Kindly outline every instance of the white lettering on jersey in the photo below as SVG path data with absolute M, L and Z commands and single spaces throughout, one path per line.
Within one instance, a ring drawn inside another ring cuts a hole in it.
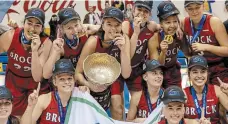
M 148 39 L 144 39 L 142 42 L 139 38 L 136 45 L 136 54 L 141 54 L 141 53 L 143 49 L 143 44 L 148 41 Z
M 151 114 L 145 110 L 139 109 L 138 110 L 138 116 L 144 118 L 146 118 Z
M 217 105 L 212 105 L 210 106 L 206 106 L 206 114 L 208 115 L 216 113 L 218 111 L 216 109 Z M 196 107 L 185 107 L 185 114 L 188 115 L 196 115 L 197 113 L 196 109 L 194 108 Z
M 46 115 L 46 119 L 47 121 L 56 122 L 60 122 L 60 116 L 59 116 L 55 113 L 51 113 L 47 112 Z
M 211 36 L 199 36 L 199 38 L 198 36 L 194 42 L 199 43 L 207 44 L 212 43 Z M 193 39 L 193 36 L 186 35 L 187 40 L 190 41 Z
M 22 56 L 20 56 L 16 53 L 12 52 L 10 52 L 10 57 L 19 63 L 16 63 L 13 64 L 15 68 L 15 69 L 19 69 L 23 68 L 23 70 L 26 71 L 31 71 L 31 67 L 29 66 L 25 66 L 23 67 L 19 64 L 20 63 L 23 63 L 21 64 L 26 63 L 30 65 L 31 65 L 31 57 L 28 57 L 26 58 Z

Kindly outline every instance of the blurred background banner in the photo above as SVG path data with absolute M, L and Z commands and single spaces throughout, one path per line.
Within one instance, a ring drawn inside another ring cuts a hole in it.
M 2 0 L 4 1 L 0 1 L 0 21 L 1 23 L 3 19 L 9 9 L 12 5 L 14 1 L 15 0 L 6 0 L 8 1 Z
M 7 24 L 10 19 L 15 20 L 16 20 L 20 27 L 21 26 L 22 26 L 24 18 L 24 16 L 29 9 L 32 8 L 40 8 L 45 11 L 46 15 L 46 19 L 45 26 L 48 30 L 49 28 L 48 22 L 50 21 L 50 20 L 53 14 L 57 14 L 60 9 L 68 7 L 73 7 L 79 14 L 83 22 L 83 20 L 85 15 L 88 13 L 89 7 L 93 7 L 94 11 L 100 15 L 104 11 L 105 7 L 105 3 L 108 2 L 111 7 L 112 4 L 118 0 L 43 0 L 25 0 L 27 1 L 21 0 L 6 0 L 4 1 L 0 1 L 0 17 L 1 23 L 6 24 Z M 205 12 L 211 13 L 215 16 L 219 17 L 222 21 L 224 21 L 228 18 L 228 14 L 225 10 L 224 0 L 205 0 L 204 6 L 205 10 Z M 177 7 L 180 11 L 181 13 L 179 16 L 182 18 L 187 15 L 184 8 L 184 0 L 172 0 L 172 1 Z M 157 7 L 161 0 L 155 0 L 153 6 L 152 16 L 151 20 L 158 22 L 157 15 Z M 133 6 L 134 0 L 119 0 L 120 1 L 124 4 L 123 12 L 125 11 L 129 3 Z

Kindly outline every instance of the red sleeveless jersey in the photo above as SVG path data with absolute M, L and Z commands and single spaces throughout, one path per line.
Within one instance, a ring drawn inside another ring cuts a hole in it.
M 144 29 L 142 29 L 138 37 L 138 40 L 136 46 L 136 51 L 132 59 L 131 58 L 131 62 L 132 68 L 134 68 L 141 64 L 141 63 L 145 61 L 145 57 L 147 52 L 148 46 L 148 42 L 150 38 L 154 35 L 154 32 L 150 31 L 146 26 Z M 132 26 L 130 24 L 129 29 L 129 37 L 130 39 L 132 35 L 134 30 Z
M 122 62 L 120 60 L 120 52 L 121 52 L 117 45 L 113 45 L 113 43 L 110 47 L 106 48 L 103 48 L 101 39 L 97 36 L 94 36 L 97 38 L 97 42 L 95 52 L 102 53 L 106 53 L 116 58 L 118 62 Z
M 47 108 L 43 111 L 39 119 L 39 124 L 60 124 L 60 118 L 58 108 L 58 104 L 55 98 L 54 92 L 51 92 L 51 101 Z M 65 110 L 67 108 L 64 108 L 64 112 Z
M 165 66 L 168 68 L 173 66 L 176 65 L 177 61 L 177 56 L 178 52 L 180 49 L 180 43 L 181 41 L 176 38 L 178 37 L 174 36 L 173 41 L 171 44 L 168 44 L 168 49 L 166 53 Z M 161 52 L 160 44 L 162 41 L 163 40 L 160 33 L 159 33 L 158 37 L 159 43 L 158 51 Z
M 80 42 L 78 46 L 75 50 L 71 48 L 66 44 L 64 46 L 64 58 L 69 59 L 71 59 L 72 62 L 75 67 L 76 67 L 76 65 L 78 61 L 82 50 L 84 45 L 87 40 L 87 36 L 85 35 L 80 38 Z
M 220 46 L 215 36 L 215 34 L 212 29 L 210 23 L 211 16 L 209 15 L 207 15 L 205 22 L 201 31 L 198 37 L 197 37 L 195 42 L 201 43 L 204 44 L 208 44 L 216 46 Z M 192 31 L 190 18 L 188 17 L 185 18 L 184 27 L 184 31 L 186 35 L 186 37 L 188 41 L 188 42 L 192 39 L 194 35 Z M 207 60 L 209 64 L 211 63 L 218 62 L 222 61 L 223 58 L 212 53 L 205 51 L 204 50 L 203 55 Z M 199 54 L 201 55 L 200 53 L 194 52 L 192 49 L 192 54 L 195 55 Z
M 158 121 L 158 124 L 168 124 L 168 123 L 166 119 L 162 119 L 159 123 Z M 182 119 L 183 123 L 181 124 L 185 124 L 187 123 L 183 120 Z
M 132 27 L 133 22 L 129 21 L 129 27 L 128 34 L 130 39 L 131 37 L 132 36 L 134 31 Z
M 8 71 L 10 71 L 16 75 L 22 77 L 32 77 L 31 70 L 31 63 L 32 59 L 31 58 L 32 52 L 30 51 L 26 51 L 23 46 L 20 40 L 20 34 L 23 29 L 22 28 L 19 28 L 15 29 L 14 35 L 10 46 L 7 52 L 8 58 L 7 72 Z M 41 44 L 45 41 L 47 37 L 41 37 Z
M 137 115 L 135 115 L 139 118 L 147 118 L 150 114 L 146 98 L 145 93 L 144 92 L 146 91 L 142 91 L 142 96 L 141 94 L 140 100 L 138 104 L 137 111 Z M 153 111 L 156 107 L 157 105 L 157 102 L 156 102 L 152 104 L 152 109 Z
M 220 119 L 219 118 L 219 100 L 216 96 L 214 85 L 212 85 L 208 84 L 208 89 L 206 97 L 207 103 L 206 109 L 206 113 L 205 117 L 210 119 L 210 122 L 213 124 L 218 124 Z M 198 114 L 195 105 L 194 100 L 192 96 L 190 87 L 188 87 L 184 89 L 184 90 L 187 96 L 187 103 L 185 105 L 185 118 L 192 119 L 198 119 Z M 199 100 L 199 103 L 201 107 L 202 105 L 202 100 Z

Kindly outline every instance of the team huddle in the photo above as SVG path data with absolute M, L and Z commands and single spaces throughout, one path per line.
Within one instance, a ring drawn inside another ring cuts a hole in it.
M 156 9 L 152 7 L 154 1 L 135 1 L 133 9 L 133 20 L 125 20 L 123 12 L 117 8 L 113 7 L 106 8 L 103 16 L 101 25 L 82 24 L 79 14 L 72 8 L 64 8 L 58 12 L 58 24 L 56 31 L 56 36 L 53 41 L 49 39 L 48 35 L 44 33 L 45 14 L 43 10 L 36 8 L 30 9 L 25 16 L 23 27 L 15 27 L 9 30 L 4 30 L 4 26 L 1 26 L 0 32 L 0 53 L 7 52 L 8 58 L 8 63 L 5 78 L 5 87 L 0 87 L 0 123 L 9 124 L 64 124 L 65 118 L 73 89 L 77 86 L 80 92 L 87 92 L 91 94 L 103 108 L 106 111 L 111 110 L 111 119 L 140 123 L 143 123 L 145 120 L 162 101 L 164 103 L 163 112 L 163 116 L 159 124 L 227 124 L 226 112 L 228 108 L 228 68 L 227 64 L 224 60 L 228 58 L 228 36 L 224 25 L 219 18 L 204 13 L 204 9 L 203 0 L 184 1 L 185 10 L 189 15 L 183 19 L 178 18 L 179 11 L 171 1 L 164 1 L 160 3 Z M 86 58 L 94 53 L 106 53 L 111 56 L 115 57 L 120 64 L 121 69 L 121 73 L 117 80 L 108 85 L 91 83 L 85 75 L 83 68 L 83 63 Z M 182 50 L 186 58 L 188 58 L 188 75 L 190 83 L 190 87 L 182 88 L 181 68 L 180 64 L 177 60 L 178 50 Z M 123 120 L 124 109 L 123 105 L 124 97 L 123 99 L 124 82 L 126 84 L 131 96 L 130 105 L 126 120 Z M 157 16 L 159 20 L 159 24 L 150 20 L 152 11 L 158 11 Z

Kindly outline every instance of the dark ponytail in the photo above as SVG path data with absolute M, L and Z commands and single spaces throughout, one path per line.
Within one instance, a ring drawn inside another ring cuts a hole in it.
M 20 124 L 20 122 L 18 118 L 12 115 L 11 116 L 10 114 L 9 119 L 10 124 Z
M 143 78 L 142 76 L 141 85 L 142 85 L 143 92 L 145 95 L 147 94 L 147 90 L 148 90 L 147 82 Z M 142 75 L 143 76 L 143 75 Z
M 102 24 L 101 26 L 97 32 L 94 34 L 96 35 L 102 40 L 104 40 L 104 35 L 105 33 L 103 29 Z

